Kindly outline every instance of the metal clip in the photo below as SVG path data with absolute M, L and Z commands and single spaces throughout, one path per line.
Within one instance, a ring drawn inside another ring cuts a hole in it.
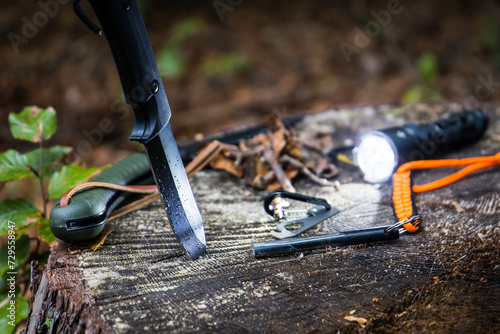
M 403 227 L 404 225 L 408 223 L 413 223 L 417 221 L 419 221 L 422 219 L 421 218 L 419 214 L 411 216 L 409 219 L 405 219 L 394 224 L 386 228 L 385 232 L 388 233 L 396 229 L 400 229 L 403 228 L 403 231 L 400 231 L 400 235 L 401 234 L 407 231 Z
M 283 191 L 277 191 L 268 195 L 264 201 L 264 208 L 268 214 L 280 220 L 286 218 L 300 218 L 295 220 L 286 220 L 277 225 L 275 230 L 270 232 L 273 236 L 279 239 L 294 237 L 308 230 L 328 218 L 339 212 L 340 210 L 330 205 L 326 200 L 300 194 Z M 293 206 L 289 199 L 299 201 L 305 203 L 313 204 L 314 206 L 307 209 L 288 209 Z M 292 226 L 298 226 L 295 230 Z

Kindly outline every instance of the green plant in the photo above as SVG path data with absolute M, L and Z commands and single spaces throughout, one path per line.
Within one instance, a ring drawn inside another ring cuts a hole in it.
M 233 52 L 228 52 L 220 57 L 213 59 L 207 59 L 203 61 L 200 68 L 202 73 L 210 77 L 227 75 L 233 72 L 242 68 L 246 66 L 246 60 L 241 54 Z
M 181 48 L 189 37 L 199 32 L 202 25 L 200 20 L 196 19 L 187 19 L 178 23 L 173 27 L 173 31 L 170 39 L 161 50 L 158 59 L 159 70 L 162 76 L 167 76 L 173 78 L 177 78 L 181 76 L 185 73 L 185 65 L 181 53 Z
M 441 100 L 442 98 L 441 94 L 436 89 L 435 84 L 439 74 L 438 61 L 434 53 L 429 52 L 425 52 L 419 56 L 416 62 L 416 67 L 420 82 L 407 89 L 403 95 L 402 100 L 408 103 L 413 103 L 425 100 Z
M 44 109 L 33 106 L 24 108 L 20 113 L 9 113 L 9 120 L 10 129 L 13 137 L 38 144 L 38 148 L 24 154 L 11 149 L 0 154 L 0 187 L 9 182 L 18 182 L 22 179 L 32 179 L 37 185 L 38 193 L 41 198 L 41 208 L 37 208 L 31 198 L 23 198 L 5 199 L 0 202 L 0 235 L 7 235 L 7 243 L 0 248 L 0 297 L 1 301 L 0 318 L 0 333 L 12 333 L 20 321 L 27 317 L 28 311 L 28 302 L 23 296 L 26 291 L 26 285 L 29 281 L 29 262 L 33 259 L 41 259 L 48 254 L 38 254 L 38 249 L 41 243 L 55 244 L 56 240 L 49 229 L 47 206 L 50 200 L 59 198 L 66 191 L 77 184 L 85 181 L 93 174 L 97 172 L 99 168 L 84 168 L 74 164 L 65 164 L 65 158 L 70 152 L 72 148 L 61 146 L 44 147 L 44 143 L 53 135 L 57 127 L 56 111 L 51 107 Z M 36 228 L 38 237 L 31 240 L 26 231 Z M 14 306 L 9 309 L 11 299 Z M 13 316 L 11 308 L 15 309 Z M 10 320 L 9 315 L 14 319 Z
M 191 18 L 182 21 L 176 24 L 173 28 L 170 40 L 164 45 L 159 54 L 158 59 L 158 64 L 160 72 L 163 77 L 167 77 L 175 79 L 180 77 L 186 73 L 186 64 L 181 51 L 188 38 L 199 33 L 202 27 L 202 23 L 199 19 Z M 227 52 L 215 58 L 204 58 L 201 62 L 200 66 L 196 68 L 197 72 L 206 76 L 212 77 L 219 76 L 224 76 L 242 68 L 246 65 L 247 61 L 241 54 L 234 52 Z

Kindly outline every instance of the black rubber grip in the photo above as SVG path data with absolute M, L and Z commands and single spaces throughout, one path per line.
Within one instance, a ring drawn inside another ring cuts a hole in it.
M 126 100 L 134 109 L 135 121 L 133 130 L 130 139 L 142 142 L 147 141 L 168 123 L 171 113 L 167 98 L 146 29 L 142 16 L 136 2 L 132 0 L 89 0 L 99 20 L 112 52 L 120 78 Z

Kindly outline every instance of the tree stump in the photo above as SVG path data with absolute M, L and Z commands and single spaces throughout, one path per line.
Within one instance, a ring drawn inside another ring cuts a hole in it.
M 71 255 L 65 242 L 52 249 L 48 264 L 39 268 L 33 264 L 31 289 L 33 293 L 27 333 L 150 333 L 225 332 L 249 333 L 336 332 L 380 331 L 489 333 L 499 331 L 500 308 L 499 247 L 500 223 L 500 172 L 496 169 L 477 173 L 459 182 L 438 190 L 420 194 L 416 202 L 423 220 L 421 232 L 403 235 L 396 241 L 366 245 L 323 249 L 299 254 L 255 260 L 252 251 L 252 243 L 272 239 L 269 233 L 277 223 L 264 212 L 262 203 L 267 192 L 251 190 L 241 181 L 222 171 L 207 170 L 197 173 L 190 181 L 204 219 L 208 254 L 194 261 L 185 255 L 168 223 L 163 205 L 160 201 L 108 223 L 111 232 L 100 250 Z M 339 187 L 320 187 L 303 178 L 293 182 L 298 192 L 327 199 L 341 211 L 306 234 L 310 235 L 392 224 L 395 220 L 391 206 L 391 184 L 373 185 L 363 182 L 360 174 L 355 168 L 340 166 Z M 388 106 L 331 111 L 307 117 L 294 127 L 296 135 L 302 137 L 332 134 L 335 146 L 343 146 L 348 139 L 355 139 L 357 134 L 371 129 L 403 124 L 408 121 L 431 122 L 459 108 L 452 105 L 417 105 L 398 109 Z M 500 108 L 489 106 L 490 126 L 482 141 L 459 151 L 448 154 L 445 158 L 459 158 L 500 153 Z M 414 181 L 419 184 L 448 175 L 451 169 L 418 172 Z

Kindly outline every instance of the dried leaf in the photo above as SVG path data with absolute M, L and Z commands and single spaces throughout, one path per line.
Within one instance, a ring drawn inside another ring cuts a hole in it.
M 112 229 L 105 227 L 101 233 L 97 236 L 89 241 L 76 244 L 71 244 L 68 250 L 70 254 L 76 254 L 91 250 L 93 251 L 97 251 L 103 244 L 106 239 L 106 238 L 112 231 Z
M 253 181 L 252 180 L 252 184 L 256 189 L 261 190 L 275 190 L 275 188 L 269 185 L 275 181 L 278 186 L 278 190 L 280 186 L 280 184 L 276 180 L 275 175 L 273 171 L 269 171 L 267 174 L 263 175 L 257 175 Z
M 245 180 L 249 186 L 254 186 L 259 189 L 266 189 L 267 184 L 274 178 L 274 174 L 271 173 L 271 177 L 267 176 L 271 170 L 269 165 L 265 162 L 261 160 L 259 156 L 251 156 L 246 159 L 244 169 Z
M 273 114 L 270 118 L 268 122 L 268 127 L 269 131 L 274 132 L 280 131 L 280 130 L 284 129 L 284 126 L 280 119 L 280 118 L 277 114 Z
M 247 184 L 258 189 L 269 191 L 279 189 L 294 192 L 295 190 L 291 182 L 293 178 L 304 172 L 317 183 L 328 186 L 328 181 L 315 176 L 313 172 L 309 171 L 303 161 L 299 142 L 285 126 L 277 115 L 273 115 L 268 122 L 268 132 L 258 134 L 248 140 L 241 140 L 237 146 L 222 144 L 220 152 L 209 156 L 205 159 L 213 169 L 224 170 L 240 178 L 244 178 Z M 295 163 L 281 159 L 286 156 Z M 311 164 L 312 170 L 315 165 Z
M 298 144 L 298 140 L 294 137 L 289 137 L 287 140 L 285 150 L 287 154 L 295 158 L 300 160 L 301 158 L 301 152 L 300 148 Z
M 288 167 L 285 171 L 285 174 L 287 178 L 291 180 L 292 179 L 296 177 L 299 173 L 299 170 L 297 169 L 288 169 Z
M 276 158 L 278 158 L 286 146 L 286 141 L 284 137 L 285 136 L 281 136 L 281 133 L 273 133 L 271 139 L 272 137 L 272 147 Z
M 280 183 L 276 181 L 275 182 L 269 183 L 266 188 L 266 191 L 272 192 L 273 191 L 280 190 L 282 187 Z
M 210 163 L 210 167 L 215 169 L 224 170 L 234 175 L 240 179 L 243 175 L 243 170 L 241 166 L 242 165 L 236 165 L 234 161 L 230 158 L 226 158 L 221 152 L 213 157 L 211 162 Z
M 282 151 L 286 146 L 287 142 L 286 137 L 285 128 L 283 124 L 277 115 L 273 115 L 269 121 L 268 126 L 269 132 L 269 136 L 276 159 L 279 157 Z
M 450 201 L 450 202 L 454 207 L 457 213 L 462 213 L 464 210 L 460 205 L 459 203 L 453 200 Z
M 95 238 L 95 240 L 90 247 L 91 250 L 96 251 L 102 246 L 106 238 L 112 231 L 110 228 L 104 228 L 102 232 Z
M 256 146 L 260 144 L 270 144 L 270 140 L 267 134 L 262 133 L 254 136 L 248 143 L 249 146 L 251 147 Z
M 362 327 L 360 328 L 364 328 L 368 320 L 366 319 L 365 318 L 352 316 L 351 315 L 349 316 L 345 316 L 344 319 L 349 321 L 356 322 Z

